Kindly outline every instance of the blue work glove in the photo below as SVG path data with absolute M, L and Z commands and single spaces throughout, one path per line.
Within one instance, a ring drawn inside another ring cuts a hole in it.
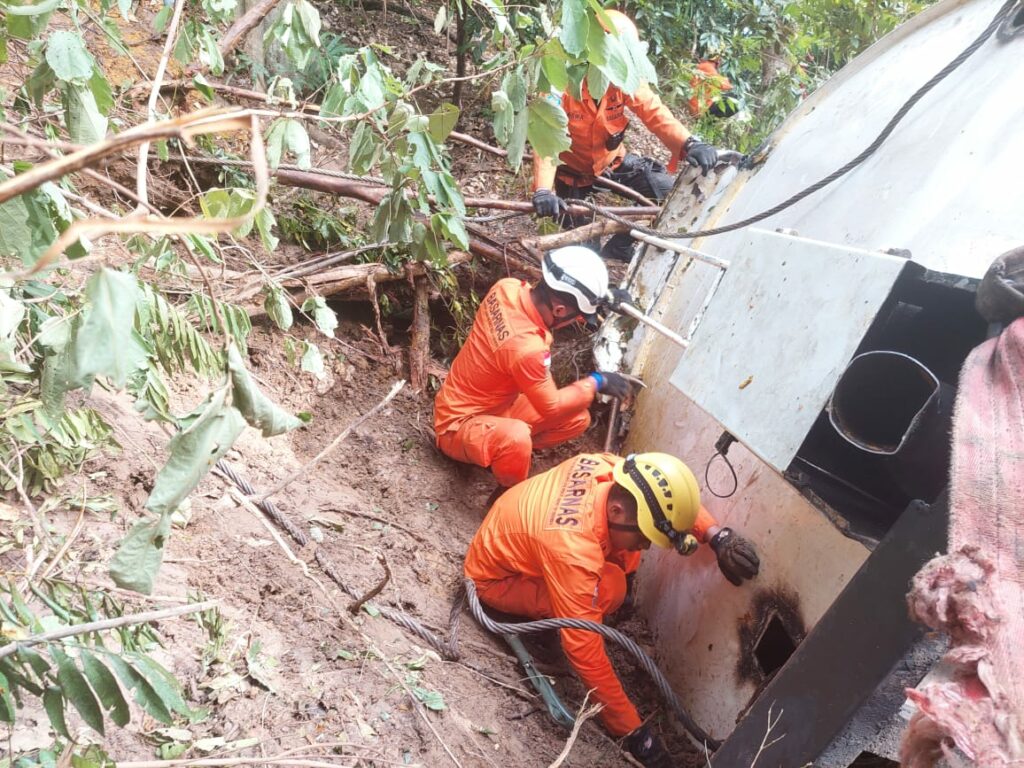
M 595 380 L 597 387 L 597 391 L 615 398 L 624 399 L 630 396 L 633 391 L 633 385 L 630 381 L 620 374 L 613 372 L 594 372 L 589 375 Z
M 535 212 L 538 216 L 556 219 L 566 212 L 567 208 L 567 204 L 553 192 L 547 189 L 539 189 L 533 194 L 532 201 Z
M 672 759 L 660 737 L 652 733 L 648 725 L 643 725 L 627 736 L 624 743 L 630 754 L 635 758 L 646 768 L 672 768 L 673 764 Z
M 695 136 L 691 135 L 684 144 L 682 158 L 692 166 L 700 168 L 703 176 L 707 176 L 710 171 L 718 164 L 718 153 L 716 148 Z

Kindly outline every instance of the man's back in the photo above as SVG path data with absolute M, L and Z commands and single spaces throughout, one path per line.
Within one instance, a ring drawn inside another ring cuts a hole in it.
M 498 414 L 509 408 L 520 392 L 512 368 L 521 357 L 532 355 L 543 357 L 551 347 L 551 336 L 531 301 L 529 286 L 524 282 L 509 277 L 496 282 L 480 305 L 469 336 L 453 362 L 450 372 L 435 400 L 435 430 L 438 434 L 457 429 L 463 420 L 474 415 Z

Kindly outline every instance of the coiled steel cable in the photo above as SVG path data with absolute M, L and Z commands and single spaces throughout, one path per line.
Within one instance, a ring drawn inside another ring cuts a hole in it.
M 861 164 L 877 150 L 914 106 L 937 85 L 975 53 L 997 30 L 1019 0 L 1007 0 L 987 27 L 973 42 L 923 85 L 903 104 L 873 141 L 859 154 L 840 168 L 769 209 L 735 223 L 696 232 L 666 232 L 635 223 L 615 214 L 606 211 L 589 200 L 574 200 L 573 203 L 589 208 L 596 214 L 646 234 L 667 239 L 693 239 L 717 235 L 740 229 L 768 218 L 794 205 L 840 178 Z
M 718 748 L 721 742 L 711 737 L 696 724 L 682 705 L 667 680 L 650 657 L 632 639 L 615 629 L 598 622 L 568 618 L 555 618 L 513 623 L 493 621 L 484 611 L 477 596 L 475 583 L 468 578 L 464 584 L 470 611 L 477 622 L 492 633 L 519 635 L 557 629 L 576 629 L 594 632 L 624 648 L 654 681 L 663 697 L 669 704 L 678 720 L 701 745 L 713 750 Z
M 412 632 L 426 642 L 447 660 L 459 660 L 458 638 L 463 608 L 467 603 L 471 613 L 478 623 L 492 633 L 518 635 L 557 629 L 577 629 L 594 632 L 624 648 L 654 681 L 676 717 L 697 742 L 713 750 L 718 748 L 721 742 L 711 737 L 696 724 L 679 701 L 667 680 L 649 656 L 633 641 L 621 632 L 597 622 L 565 618 L 557 618 L 517 623 L 496 622 L 485 613 L 477 595 L 474 582 L 467 579 L 459 590 L 450 612 L 448 638 L 443 639 L 416 619 L 401 611 L 377 604 L 372 605 L 380 615 Z M 289 519 L 270 500 L 256 500 L 258 492 L 224 460 L 216 462 L 216 471 L 235 485 L 259 507 L 277 525 L 286 532 L 301 546 L 307 546 L 310 540 L 306 533 Z M 315 559 L 325 574 L 353 599 L 360 599 L 360 595 L 347 585 L 320 547 L 314 550 Z

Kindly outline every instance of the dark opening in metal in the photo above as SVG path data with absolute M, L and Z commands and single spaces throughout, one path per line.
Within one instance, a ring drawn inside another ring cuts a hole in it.
M 934 374 L 914 358 L 901 353 L 888 351 L 871 351 L 855 357 L 839 380 L 828 407 L 831 422 L 842 436 L 861 449 L 872 453 L 889 455 L 897 453 L 921 421 L 924 413 L 937 397 L 940 385 Z
M 886 758 L 867 751 L 863 752 L 849 764 L 848 768 L 899 768 L 899 763 L 887 758 Z
M 777 614 L 773 613 L 754 649 L 754 654 L 758 665 L 765 677 L 769 677 L 786 663 L 795 650 L 796 642 L 790 635 Z

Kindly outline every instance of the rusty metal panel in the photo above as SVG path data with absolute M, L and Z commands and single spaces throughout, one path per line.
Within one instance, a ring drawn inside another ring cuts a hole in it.
M 718 421 L 762 459 L 781 472 L 790 463 L 907 262 L 903 258 L 751 228 L 744 243 L 731 257 L 731 264 L 671 379 L 671 383 Z

